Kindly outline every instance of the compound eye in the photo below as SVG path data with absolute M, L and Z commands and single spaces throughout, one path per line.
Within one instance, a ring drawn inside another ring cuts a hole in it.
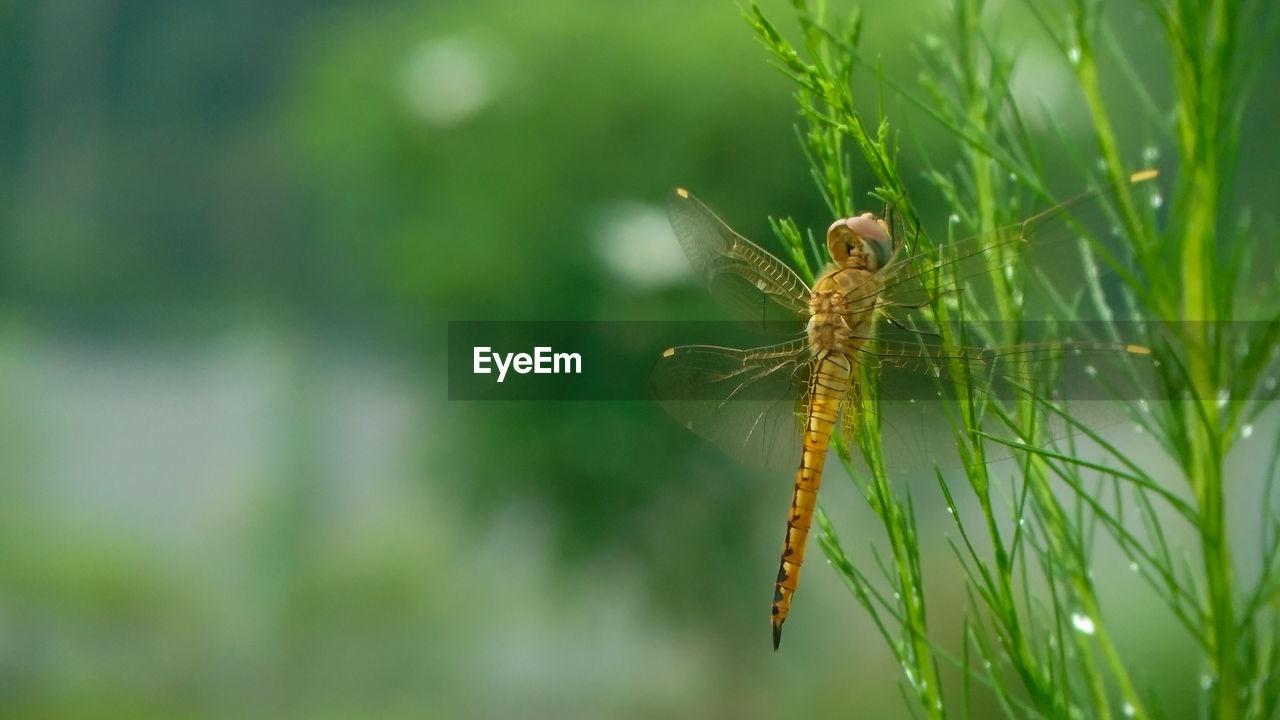
M 877 219 L 870 213 L 865 213 L 857 217 L 849 218 L 844 221 L 847 228 L 862 239 L 877 261 L 877 268 L 882 268 L 888 263 L 893 251 L 892 240 L 883 222 Z
M 833 261 L 838 264 L 843 264 L 849 255 L 850 244 L 857 241 L 856 235 L 850 229 L 846 223 L 848 219 L 842 218 L 832 223 L 828 230 L 827 237 L 827 244 L 830 255 Z

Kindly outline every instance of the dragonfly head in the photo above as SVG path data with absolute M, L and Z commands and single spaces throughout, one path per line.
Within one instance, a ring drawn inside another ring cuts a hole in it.
M 838 220 L 830 226 L 827 235 L 827 245 L 832 258 L 838 264 L 843 264 L 851 254 L 860 254 L 866 257 L 869 265 L 868 269 L 874 271 L 884 267 L 888 262 L 892 254 L 892 240 L 887 225 L 871 213 L 865 213 L 859 216 Z

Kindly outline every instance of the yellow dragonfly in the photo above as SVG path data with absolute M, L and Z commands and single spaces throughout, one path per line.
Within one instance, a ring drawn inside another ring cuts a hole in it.
M 1060 364 L 1064 357 L 1147 354 L 1139 345 L 1053 342 L 981 347 L 948 347 L 935 336 L 904 327 L 894 314 L 924 307 L 940 292 L 955 292 L 966 274 L 988 273 L 987 254 L 996 248 L 1027 242 L 1048 222 L 1068 218 L 1070 209 L 1095 202 L 1110 191 L 1104 186 L 999 231 L 909 254 L 884 220 L 869 213 L 834 221 L 825 235 L 831 262 L 811 288 L 790 266 L 733 230 L 686 190 L 677 189 L 669 207 L 673 229 L 693 266 L 715 296 L 746 321 L 789 319 L 798 336 L 779 344 L 745 350 L 707 345 L 686 345 L 667 349 L 656 364 L 650 384 L 675 418 L 737 456 L 774 465 L 780 457 L 798 467 L 771 608 L 772 639 L 775 651 L 796 590 L 829 444 L 837 428 L 850 444 L 858 423 L 860 365 L 884 383 L 936 384 L 944 372 L 958 367 L 989 379 L 1003 372 L 1017 382 L 1030 366 Z M 1151 180 L 1157 171 L 1147 170 L 1130 176 L 1130 184 Z M 892 334 L 881 328 L 881 320 L 897 331 Z

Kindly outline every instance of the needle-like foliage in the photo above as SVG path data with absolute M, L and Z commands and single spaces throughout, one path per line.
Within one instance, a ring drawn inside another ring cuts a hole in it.
M 799 139 L 832 218 L 854 215 L 853 176 L 869 172 L 898 229 L 922 250 L 947 242 L 919 225 L 912 192 L 926 188 L 941 194 L 952 212 L 952 231 L 990 232 L 1055 199 L 1046 180 L 1045 134 L 1030 131 L 1032 113 L 1076 162 L 1081 182 L 1112 186 L 1105 209 L 1111 236 L 1101 243 L 1080 226 L 1084 288 L 1053 297 L 1054 317 L 1067 324 L 1085 306 L 1102 318 L 1101 339 L 1116 339 L 1116 326 L 1133 319 L 1151 353 L 1139 358 L 1150 380 L 1148 395 L 1124 395 L 1126 417 L 1156 441 L 1181 473 L 1153 475 L 1046 384 L 1023 388 L 1014 398 L 996 402 L 958 368 L 945 374 L 962 473 L 936 469 L 954 559 L 967 579 L 961 646 L 939 640 L 956 634 L 930 625 L 925 599 L 956 589 L 932 587 L 922 565 L 919 523 L 940 523 L 920 501 L 928 490 L 893 483 L 882 451 L 879 395 L 863 389 L 857 448 L 836 447 L 852 479 L 883 525 L 870 564 L 854 561 L 825 512 L 818 511 L 818 543 L 903 668 L 913 715 L 969 717 L 978 704 L 1013 717 L 1184 717 L 1188 711 L 1141 682 L 1142 674 L 1117 643 L 1093 568 L 1098 546 L 1118 549 L 1194 647 L 1201 717 L 1272 718 L 1280 695 L 1280 517 L 1272 507 L 1271 488 L 1280 460 L 1280 434 L 1260 482 L 1225 476 L 1225 461 L 1236 440 L 1258 434 L 1253 423 L 1276 397 L 1280 310 L 1274 294 L 1246 293 L 1254 242 L 1246 213 L 1232 204 L 1241 119 L 1257 69 L 1276 38 L 1280 15 L 1268 0 L 1146 0 L 1143 8 L 1163 32 L 1173 93 L 1167 108 L 1152 97 L 1094 1 L 1026 4 L 1054 46 L 1092 125 L 1085 141 L 1067 131 L 1043 108 L 1021 108 L 1012 87 L 1015 59 L 989 38 L 980 0 L 954 0 L 946 32 L 928 36 L 919 53 L 928 70 L 917 87 L 893 81 L 893 70 L 868 63 L 859 51 L 861 15 L 833 21 L 823 1 L 792 0 L 800 38 L 794 43 L 754 4 L 745 17 L 777 67 L 794 81 L 802 122 Z M 1042 277 L 1019 260 L 1017 243 L 991 252 L 982 306 L 963 293 L 939 292 L 925 311 L 942 345 L 1023 342 L 1026 284 Z M 885 109 L 886 93 L 949 132 L 960 152 L 956 163 L 909 178 L 899 174 L 899 133 Z M 1134 118 L 1117 116 L 1100 89 L 1100 77 L 1117 78 L 1144 113 L 1145 149 L 1125 147 Z M 1260 493 L 1246 502 L 1262 514 L 1260 538 L 1230 536 L 1226 506 L 1227 491 Z M 803 272 L 823 260 L 795 223 L 785 219 L 774 226 Z M 1242 572 L 1232 548 L 1241 542 L 1260 543 L 1263 567 Z M 1157 147 L 1169 147 L 1158 183 L 1131 185 L 1129 175 L 1158 161 Z M 1012 452 L 1019 466 L 1012 478 L 996 476 L 987 461 Z M 1102 286 L 1105 276 L 1119 279 L 1121 302 Z M 875 388 L 875 372 L 862 370 L 863 387 Z M 1077 448 L 1085 442 L 1100 449 L 1087 458 Z M 875 100 L 874 121 L 858 110 Z M 939 274 L 931 281 L 941 288 L 953 280 Z

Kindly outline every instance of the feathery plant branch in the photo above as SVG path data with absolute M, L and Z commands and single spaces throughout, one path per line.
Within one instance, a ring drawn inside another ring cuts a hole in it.
M 1246 215 L 1230 208 L 1242 115 L 1260 64 L 1280 32 L 1280 14 L 1268 0 L 1141 0 L 1164 31 L 1174 89 L 1172 108 L 1161 108 L 1108 26 L 1097 0 L 1025 3 L 1072 76 L 1091 125 L 1093 150 L 1082 147 L 1047 108 L 1021 108 L 1011 84 L 1016 61 L 986 34 L 982 0 L 955 0 L 941 34 L 927 34 L 917 55 L 926 68 L 918 90 L 909 89 L 860 55 L 861 14 L 833 21 L 825 1 L 791 0 L 801 38 L 795 46 L 754 3 L 743 14 L 776 67 L 793 80 L 802 126 L 796 130 L 817 187 L 833 218 L 855 215 L 851 152 L 855 149 L 877 184 L 872 195 L 891 209 L 899 242 L 945 251 L 922 227 L 899 165 L 899 137 L 884 111 L 885 88 L 954 137 L 960 160 L 948 168 L 932 167 L 922 149 L 923 178 L 949 205 L 954 230 L 990 233 L 1055 200 L 1046 179 L 1045 142 L 1059 142 L 1086 177 L 1100 168 L 1111 202 L 1105 208 L 1116 242 L 1102 243 L 1069 219 L 1082 238 L 1085 289 L 1071 296 L 1050 292 L 1055 315 L 1070 323 L 1083 303 L 1103 314 L 1105 337 L 1116 340 L 1116 319 L 1143 319 L 1157 396 L 1137 399 L 1125 411 L 1177 461 L 1186 483 L 1154 478 L 1053 395 L 1053 384 L 1030 383 L 1006 403 L 988 394 L 959 360 L 947 360 L 936 385 L 955 399 L 948 411 L 967 484 L 958 485 L 939 469 L 935 477 L 959 538 L 950 547 L 967 580 L 968 609 L 958 654 L 949 653 L 929 630 L 915 503 L 910 493 L 891 483 L 881 442 L 881 402 L 873 371 L 861 366 L 852 404 L 859 412 L 856 439 L 866 469 L 853 462 L 853 449 L 837 439 L 837 454 L 881 523 L 888 554 L 872 546 L 879 572 L 867 574 L 850 559 L 825 513 L 818 512 L 818 542 L 905 671 L 908 697 L 931 719 L 987 702 L 1008 717 L 1158 717 L 1167 715 L 1159 697 L 1137 683 L 1110 626 L 1091 568 L 1099 535 L 1109 539 L 1203 653 L 1203 713 L 1216 718 L 1270 718 L 1280 701 L 1280 517 L 1271 507 L 1270 486 L 1280 464 L 1280 433 L 1262 496 L 1264 562 L 1255 584 L 1241 588 L 1226 527 L 1224 461 L 1236 438 L 1253 433 L 1252 423 L 1280 392 L 1275 377 L 1280 345 L 1280 299 L 1267 294 L 1267 304 L 1241 305 L 1251 254 Z M 944 348 L 978 339 L 1010 345 L 1023 342 L 1026 288 L 1045 275 L 1024 269 L 1021 243 L 993 242 L 984 277 L 989 304 L 981 306 L 965 291 L 945 292 L 956 280 L 929 274 L 933 299 L 924 310 Z M 1150 135 L 1176 147 L 1172 199 L 1134 189 L 1128 174 L 1159 158 L 1153 144 L 1136 157 L 1126 147 L 1103 78 L 1123 79 L 1142 112 L 1123 123 L 1144 122 Z M 790 219 L 772 222 L 804 275 L 823 263 L 819 245 Z M 1020 472 L 1011 480 L 993 476 L 987 462 L 996 450 L 1016 453 Z M 1124 307 L 1118 311 L 1108 305 L 1095 256 L 1121 281 Z M 1080 457 L 1072 434 L 1091 440 L 1107 458 L 1099 462 Z M 1014 378 L 1033 378 L 1028 357 L 1014 355 L 1003 368 Z M 875 122 L 862 115 L 867 87 L 877 92 Z M 981 517 L 965 518 L 961 496 L 975 502 Z M 1032 130 L 1032 115 L 1052 133 L 1048 141 Z M 1194 547 L 1176 545 L 1189 531 Z
M 883 117 L 873 138 L 855 109 L 852 92 L 855 58 L 842 48 L 857 46 L 862 21 L 856 11 L 844 22 L 829 26 L 823 2 L 812 10 L 801 0 L 793 2 L 800 24 L 807 61 L 790 45 L 756 5 L 743 14 L 774 57 L 775 64 L 799 85 L 795 98 L 807 125 L 803 145 L 817 185 L 834 217 L 854 215 L 850 167 L 843 143 L 850 138 L 881 182 L 877 192 L 881 199 L 909 218 L 914 216 L 896 165 L 897 146 Z M 860 393 L 854 401 L 863 420 L 858 437 L 860 448 L 871 469 L 871 478 L 862 491 L 884 524 L 895 571 L 885 573 L 896 603 L 893 613 L 902 633 L 895 639 L 886 638 L 907 675 L 913 694 L 928 718 L 941 718 L 944 708 L 936 658 L 928 637 L 915 515 L 910 506 L 890 484 L 878 443 L 872 439 L 880 435 L 877 395 Z M 855 589 L 855 597 L 866 598 L 865 579 L 846 570 L 853 566 L 843 554 L 825 516 L 820 516 L 819 544 Z M 800 254 L 799 233 L 781 232 L 781 236 L 795 255 Z M 880 606 L 862 603 L 884 634 Z M 847 466 L 850 459 L 849 449 L 839 442 L 838 453 Z M 868 380 L 866 367 L 857 368 L 860 386 Z

